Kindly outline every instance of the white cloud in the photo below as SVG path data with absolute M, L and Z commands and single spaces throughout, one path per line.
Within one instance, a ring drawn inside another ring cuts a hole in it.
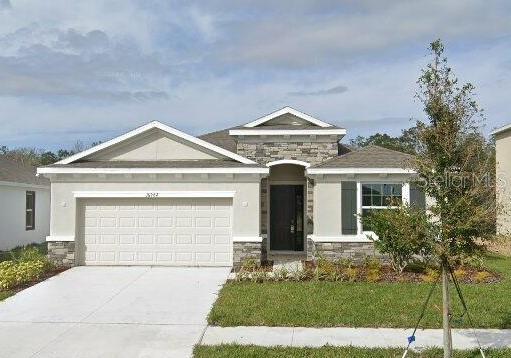
M 29 26 L 0 37 L 0 45 L 6 50 L 0 56 L 0 96 L 29 97 L 66 97 L 108 101 L 161 99 L 168 96 L 165 90 L 166 82 L 161 79 L 170 72 L 169 67 L 161 63 L 157 57 L 143 54 L 138 47 L 129 41 L 109 38 L 107 34 L 99 30 L 82 33 L 72 29 L 62 31 L 55 28 L 44 29 L 39 26 Z
M 395 133 L 410 124 L 407 118 L 421 116 L 421 108 L 413 99 L 419 69 L 425 64 L 427 43 L 438 37 L 444 37 L 450 62 L 462 80 L 474 82 L 491 127 L 511 118 L 507 95 L 511 90 L 511 4 L 503 1 L 413 1 L 386 2 L 376 1 L 307 1 L 303 0 L 243 2 L 235 1 L 148 2 L 139 0 L 70 2 L 66 0 L 41 2 L 27 1 L 12 2 L 0 10 L 0 144 L 60 147 L 73 144 L 77 139 L 87 142 L 105 139 L 148 121 L 156 119 L 197 134 L 246 122 L 287 104 L 347 128 L 350 136 L 378 131 Z
M 410 46 L 414 43 L 423 43 L 441 37 L 448 40 L 465 39 L 476 41 L 500 36 L 511 31 L 511 22 L 509 18 L 511 3 L 504 1 L 495 1 L 490 5 L 483 1 L 438 1 L 397 1 L 381 3 L 373 1 L 357 3 L 350 8 L 343 8 L 335 3 L 325 6 L 321 1 L 317 7 L 310 6 L 293 11 L 293 7 L 288 1 L 289 7 L 288 16 L 280 16 L 280 12 L 260 17 L 256 21 L 236 22 L 231 24 L 233 37 L 220 50 L 224 60 L 246 64 L 251 63 L 263 66 L 273 65 L 281 67 L 299 67 L 325 65 L 337 67 L 342 66 L 361 56 L 382 56 L 402 45 Z
M 340 94 L 345 92 L 349 89 L 347 87 L 342 85 L 338 85 L 338 86 L 331 87 L 326 89 L 314 90 L 296 91 L 288 92 L 288 95 L 295 96 L 322 96 L 327 95 Z

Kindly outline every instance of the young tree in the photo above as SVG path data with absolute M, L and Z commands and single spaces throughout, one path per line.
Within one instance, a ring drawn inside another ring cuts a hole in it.
M 452 357 L 452 347 L 449 321 L 450 311 L 447 273 L 450 262 L 461 255 L 469 255 L 480 249 L 479 242 L 489 238 L 493 233 L 496 211 L 493 178 L 493 158 L 488 154 L 486 141 L 481 133 L 482 112 L 473 97 L 474 87 L 469 83 L 460 85 L 449 67 L 443 54 L 444 46 L 440 40 L 435 40 L 431 45 L 432 60 L 423 71 L 418 81 L 419 89 L 416 96 L 423 105 L 427 120 L 417 122 L 417 152 L 413 166 L 424 186 L 425 193 L 435 201 L 429 209 L 437 219 L 434 223 L 437 227 L 438 236 L 435 242 L 435 253 L 442 266 L 444 308 L 443 312 L 444 328 L 444 357 Z
M 377 234 L 379 240 L 374 240 L 375 247 L 380 253 L 388 255 L 393 269 L 400 274 L 418 255 L 424 258 L 428 258 L 431 254 L 432 235 L 434 237 L 434 228 L 432 223 L 425 211 L 413 206 L 401 205 L 396 208 L 382 209 L 374 210 L 371 214 L 361 218 L 364 226 L 370 228 L 370 230 Z

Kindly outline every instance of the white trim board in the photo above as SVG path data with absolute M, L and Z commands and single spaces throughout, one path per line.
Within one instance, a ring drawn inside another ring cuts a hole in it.
M 37 189 L 44 190 L 50 190 L 50 185 L 44 186 L 46 185 L 41 185 L 24 183 L 16 182 L 0 181 L 0 186 L 18 187 L 21 188 Z
M 415 174 L 416 172 L 410 169 L 394 168 L 308 168 L 306 173 L 311 175 L 318 174 Z
M 268 136 L 291 136 L 306 135 L 304 136 L 314 135 L 319 136 L 346 135 L 346 129 L 300 129 L 292 130 L 264 129 L 236 129 L 234 130 L 229 130 L 229 135 L 238 136 L 259 136 L 263 135 Z
M 333 126 L 332 125 L 322 121 L 309 115 L 294 109 L 294 108 L 287 106 L 286 107 L 271 113 L 258 119 L 244 125 L 244 127 L 251 128 L 255 127 L 271 120 L 280 116 L 287 114 L 291 114 L 304 120 L 308 122 L 319 126 L 324 128 Z
M 174 128 L 157 121 L 153 121 L 124 134 L 86 150 L 66 158 L 56 163 L 57 164 L 68 164 L 119 143 L 149 130 L 157 128 L 165 132 L 176 136 L 200 146 L 209 150 L 225 156 L 245 164 L 254 164 L 255 162 L 249 159 L 212 144 L 203 140 L 185 133 Z
M 254 237 L 235 236 L 232 237 L 233 242 L 262 242 L 263 238 L 258 236 Z
M 38 174 L 180 174 L 258 174 L 269 174 L 269 168 L 87 168 L 65 167 L 43 167 L 37 169 Z
M 505 131 L 509 129 L 511 129 L 511 124 L 508 124 L 501 127 L 497 128 L 491 132 L 490 133 L 491 135 L 495 135 Z
M 236 191 L 159 191 L 155 190 L 153 191 L 147 190 L 149 191 L 73 191 L 74 198 L 147 198 L 151 199 L 164 198 L 231 198 L 235 196 Z
M 365 235 L 374 235 L 375 239 L 377 239 L 377 237 L 374 233 L 366 232 L 359 235 L 351 235 L 329 236 L 324 236 L 310 235 L 306 237 L 310 238 L 314 242 L 321 242 L 325 243 L 332 242 L 345 242 L 350 243 L 348 242 L 363 243 L 370 243 L 374 241 L 370 239 Z
M 50 235 L 52 236 L 46 236 L 46 241 L 49 242 L 57 242 L 61 241 L 68 242 L 75 241 L 75 236 L 56 236 Z
M 271 167 L 277 165 L 286 164 L 290 164 L 302 166 L 306 168 L 310 167 L 310 163 L 304 161 L 296 160 L 284 159 L 282 160 L 278 160 L 270 162 L 266 164 L 267 167 Z

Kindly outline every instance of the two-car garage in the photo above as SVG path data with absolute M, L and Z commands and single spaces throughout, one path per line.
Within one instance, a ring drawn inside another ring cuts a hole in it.
M 86 198 L 77 201 L 77 264 L 88 265 L 162 265 L 185 266 L 232 266 L 232 198 Z

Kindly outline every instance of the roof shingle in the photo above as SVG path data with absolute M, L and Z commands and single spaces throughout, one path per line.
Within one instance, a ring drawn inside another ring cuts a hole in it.
M 27 166 L 22 164 L 0 156 L 0 181 L 7 182 L 27 184 L 49 186 L 51 181 L 41 176 L 36 176 L 36 168 L 31 166 Z
M 401 168 L 405 169 L 410 167 L 413 156 L 408 154 L 374 145 L 371 145 L 328 160 L 314 166 L 311 168 Z

